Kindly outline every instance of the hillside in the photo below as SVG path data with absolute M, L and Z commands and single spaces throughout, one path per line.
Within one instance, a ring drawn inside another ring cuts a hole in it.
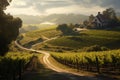
M 54 26 L 50 26 L 45 28 L 41 28 L 37 30 L 35 30 L 25 33 L 23 33 L 23 39 L 21 40 L 20 41 L 21 44 L 24 45 L 30 46 L 31 45 L 34 43 L 42 42 L 40 41 L 45 39 L 46 36 L 48 38 L 55 37 L 61 34 L 61 32 L 56 30 L 56 27 L 58 26 L 54 25 Z
M 86 30 L 88 31 L 84 31 L 80 32 L 80 35 L 74 36 L 65 36 L 58 38 L 54 40 L 49 41 L 45 44 L 41 45 L 37 45 L 37 46 L 33 48 L 38 49 L 42 49 L 40 48 L 47 50 L 56 50 L 54 51 L 59 50 L 76 50 L 77 48 L 77 50 L 81 49 L 80 50 L 86 47 L 91 47 L 89 46 L 97 45 L 104 46 L 110 49 L 118 49 L 120 46 L 119 41 L 120 43 L 120 39 L 119 35 L 120 37 L 120 33 L 119 31 L 115 31 L 99 30 Z
M 114 80 L 120 79 L 119 75 L 118 77 L 119 72 L 119 68 L 120 58 L 119 60 L 120 55 L 119 54 L 120 50 L 117 48 L 120 48 L 120 43 L 119 45 L 120 37 L 119 39 L 120 34 L 119 29 L 109 30 L 89 30 L 81 31 L 79 35 L 65 36 L 60 36 L 58 35 L 62 35 L 61 34 L 60 32 L 55 30 L 56 28 L 57 27 L 53 27 L 51 28 L 40 30 L 38 30 L 26 33 L 23 38 L 20 42 L 21 43 L 26 47 L 31 48 L 27 50 L 32 50 L 36 52 L 43 52 L 47 57 L 47 59 L 49 54 L 51 53 L 50 61 L 57 66 L 58 66 L 62 69 L 64 66 L 68 69 L 74 69 L 78 71 L 76 72 L 86 71 L 84 72 L 88 71 L 96 74 L 97 73 L 101 73 L 103 77 L 105 73 L 105 76 L 106 80 Z M 83 51 L 81 50 L 85 47 L 90 47 L 94 45 L 99 45 L 103 48 L 107 47 L 109 49 L 108 51 L 104 51 L 94 52 L 96 51 L 88 52 Z M 46 38 L 51 40 L 42 44 L 38 44 L 35 46 L 31 46 L 33 45 L 40 42 L 36 41 L 41 39 L 43 40 L 47 40 Z M 55 37 L 58 36 L 58 38 L 54 40 L 50 39 L 51 38 Z M 111 50 L 112 49 L 117 49 L 119 50 Z M 53 61 L 57 61 L 57 63 L 55 62 Z M 40 50 L 43 49 L 44 51 Z M 103 80 L 105 79 L 100 78 Z M 49 50 L 50 52 L 50 53 L 48 52 Z M 35 39 L 37 40 L 32 40 Z M 104 47 L 102 46 L 106 46 Z M 47 53 L 46 51 L 47 49 Z M 50 65 L 49 63 L 48 65 Z M 109 74 L 108 72 L 109 70 Z M 34 77 L 33 75 L 32 77 Z M 39 50 L 36 50 L 37 49 Z M 59 66 L 60 65 L 62 66 Z M 54 68 L 55 70 L 55 67 Z M 109 76 L 110 75 L 112 76 Z
M 50 28 L 54 26 L 58 26 L 54 24 L 23 24 L 22 28 L 20 28 L 20 33 L 24 33 L 36 30 L 46 29 Z
M 48 22 L 57 24 L 68 23 L 75 23 L 73 24 L 78 23 L 80 23 L 87 19 L 88 17 L 84 15 L 78 14 L 52 14 L 50 15 L 45 15 L 39 16 L 25 15 L 15 15 L 15 17 L 19 16 L 23 21 L 24 24 L 38 24 Z

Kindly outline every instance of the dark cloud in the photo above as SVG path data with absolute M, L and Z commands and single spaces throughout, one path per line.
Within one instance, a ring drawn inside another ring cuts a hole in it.
M 82 5 L 86 7 L 90 7 L 99 6 L 105 8 L 113 8 L 118 11 L 120 11 L 120 0 L 75 0 L 76 3 Z
M 102 3 L 100 5 L 100 6 L 105 7 L 112 7 L 112 8 L 120 10 L 119 7 L 120 9 L 120 0 L 106 0 L 102 1 Z

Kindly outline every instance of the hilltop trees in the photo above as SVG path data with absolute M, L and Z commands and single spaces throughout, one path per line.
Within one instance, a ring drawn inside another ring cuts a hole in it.
M 60 30 L 62 33 L 66 35 L 71 33 L 72 31 L 73 30 L 69 27 L 68 26 L 67 24 L 60 24 L 62 25 L 58 25 L 57 30 Z
M 12 0 L 0 0 L 0 55 L 4 55 L 9 49 L 8 46 L 12 41 L 16 39 L 19 33 L 19 29 L 22 25 L 22 20 L 19 18 L 15 18 L 11 15 L 10 14 L 6 14 L 4 11 L 11 1 Z
M 63 34 L 64 35 L 73 35 L 78 33 L 73 30 L 75 26 L 76 25 L 70 24 L 71 25 L 64 24 L 60 24 L 59 26 L 58 24 L 57 30 L 60 30 Z
M 106 16 L 104 17 L 110 20 L 110 22 L 109 26 L 117 26 L 119 21 L 117 17 L 114 9 L 112 8 L 108 8 L 110 9 L 105 9 L 107 10 L 103 11 L 103 15 Z

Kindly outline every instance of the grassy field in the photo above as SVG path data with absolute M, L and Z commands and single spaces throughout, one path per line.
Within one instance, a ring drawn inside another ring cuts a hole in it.
M 37 30 L 25 33 L 24 37 L 23 38 L 20 42 L 22 44 L 26 44 L 32 41 L 35 41 L 42 38 L 43 40 L 44 36 L 48 38 L 54 37 L 59 35 L 62 34 L 58 31 L 56 31 L 56 27 L 58 26 L 54 25 L 56 26 L 52 26 L 45 28 L 44 28 Z
M 91 30 L 81 31 L 79 35 L 65 36 L 60 37 L 57 39 L 49 41 L 47 43 L 40 45 L 42 44 L 32 47 L 35 49 L 42 49 L 46 50 L 59 51 L 63 50 L 67 51 L 65 50 L 81 51 L 82 50 L 83 52 L 83 48 L 90 47 L 95 45 L 99 45 L 99 46 L 108 48 L 109 49 L 116 49 L 120 48 L 120 28 L 116 28 L 118 29 L 106 30 Z M 37 30 L 29 32 L 27 32 L 24 36 L 24 38 L 20 41 L 23 45 L 27 45 L 30 46 L 33 43 L 38 43 L 41 42 L 37 40 L 44 40 L 44 37 L 51 38 L 57 36 L 58 36 L 62 33 L 60 31 L 56 31 L 56 27 L 58 26 L 50 26 L 52 27 Z M 27 44 L 31 44 L 29 45 Z
M 84 31 L 80 32 L 80 35 L 74 36 L 64 36 L 54 40 L 47 42 L 48 45 L 60 47 L 66 47 L 74 49 L 80 49 L 85 47 L 89 47 L 95 45 L 105 46 L 111 49 L 116 49 L 120 47 L 120 33 L 119 31 L 115 31 L 99 30 L 86 30 L 88 31 Z
M 54 26 L 58 26 L 54 24 L 55 25 L 43 24 L 23 24 L 22 29 L 23 29 L 28 32 L 31 31 L 39 29 L 46 29 Z

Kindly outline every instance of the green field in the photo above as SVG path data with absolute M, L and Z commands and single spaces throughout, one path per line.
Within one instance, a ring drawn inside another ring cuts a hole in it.
M 117 29 L 107 30 L 89 30 L 81 31 L 79 35 L 65 36 L 60 37 L 54 40 L 48 41 L 47 43 L 40 45 L 42 44 L 32 47 L 35 49 L 40 49 L 49 50 L 56 51 L 65 50 L 65 51 L 67 50 L 80 51 L 84 48 L 89 47 L 96 45 L 98 45 L 102 47 L 105 47 L 109 49 L 118 49 L 120 46 L 120 30 L 118 27 Z M 51 26 L 51 27 L 43 29 L 35 30 L 36 31 L 27 32 L 24 37 L 20 42 L 24 45 L 24 44 L 29 46 L 29 44 L 31 45 L 33 43 L 39 43 L 38 39 L 39 40 L 45 40 L 44 37 L 49 38 L 55 37 L 61 35 L 61 32 L 56 30 L 56 27 L 58 26 Z
M 41 38 L 47 37 L 48 38 L 54 37 L 59 35 L 62 33 L 58 31 L 56 31 L 56 24 L 55 26 L 51 26 L 46 28 L 44 28 L 37 30 L 25 33 L 22 40 L 19 42 L 22 44 L 26 44 L 32 41 L 35 41 Z
M 80 49 L 85 47 L 89 47 L 95 45 L 105 46 L 106 47 L 112 49 L 116 49 L 120 47 L 120 33 L 119 31 L 115 31 L 99 30 L 86 30 L 88 31 L 84 31 L 80 32 L 80 35 L 74 36 L 64 36 L 54 40 L 52 40 L 46 43 L 48 44 L 48 45 L 60 47 L 66 47 L 76 49 Z

